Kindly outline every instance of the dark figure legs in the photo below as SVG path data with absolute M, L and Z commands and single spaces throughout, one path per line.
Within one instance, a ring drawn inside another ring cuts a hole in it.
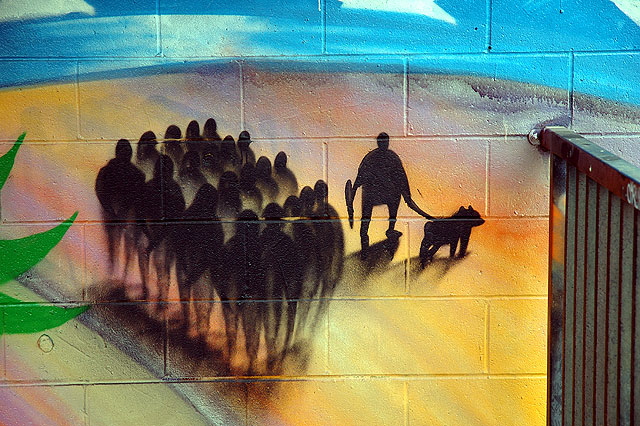
M 369 248 L 369 240 L 368 231 L 372 215 L 373 203 L 363 200 L 362 209 L 362 217 L 360 230 L 361 246 L 363 253 Z M 400 197 L 390 202 L 379 204 L 380 205 L 386 205 L 389 212 L 389 223 L 386 235 L 389 238 L 397 238 L 402 234 L 398 231 L 395 231 L 395 228 L 398 210 L 400 202 Z

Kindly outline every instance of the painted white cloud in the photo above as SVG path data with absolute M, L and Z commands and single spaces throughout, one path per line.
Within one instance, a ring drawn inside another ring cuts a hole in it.
M 95 9 L 83 0 L 0 0 L 0 22 L 49 17 L 65 15 L 71 13 L 84 13 L 90 15 L 95 15 Z
M 640 25 L 640 0 L 611 0 L 617 7 L 638 25 Z
M 455 25 L 457 24 L 456 19 L 439 6 L 435 4 L 435 0 L 338 0 L 343 3 L 343 7 L 349 9 L 362 9 L 393 12 L 419 14 Z

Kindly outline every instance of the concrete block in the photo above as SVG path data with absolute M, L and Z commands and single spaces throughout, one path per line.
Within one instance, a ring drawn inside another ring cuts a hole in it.
M 483 301 L 467 300 L 418 300 L 382 299 L 374 300 L 332 301 L 329 313 L 329 364 L 331 374 L 469 374 L 482 372 L 484 360 L 484 315 L 485 305 Z
M 85 405 L 85 394 L 84 387 L 80 385 L 74 386 L 12 386 L 0 387 L 0 408 L 3 420 L 6 424 L 43 424 L 47 423 L 85 425 L 87 419 Z
M 402 236 L 398 239 L 388 239 L 385 234 L 388 228 L 388 220 L 374 219 L 370 222 L 369 232 L 370 244 L 365 258 L 362 257 L 360 237 L 359 238 L 360 220 L 355 220 L 353 230 L 348 227 L 348 220 L 341 220 L 345 234 L 345 257 L 342 278 L 335 288 L 334 297 L 394 297 L 406 295 L 406 265 L 408 257 L 408 223 L 402 219 L 396 223 L 395 230 L 401 232 Z
M 439 56 L 416 57 L 409 61 L 408 92 L 408 133 L 415 135 L 442 135 L 527 134 L 531 128 L 542 125 L 569 125 L 568 90 L 570 67 L 568 57 L 560 55 L 536 56 L 484 55 Z
M 485 49 L 486 6 L 483 1 L 474 0 L 463 5 L 452 2 L 436 4 L 427 2 L 413 3 L 398 2 L 394 3 L 381 3 L 348 1 L 340 2 L 326 2 L 327 36 L 326 46 L 329 53 L 347 54 L 352 53 L 386 53 L 395 54 L 429 52 L 478 52 Z
M 206 2 L 206 8 L 201 4 L 190 5 L 175 1 L 164 1 L 160 3 L 161 37 L 163 54 L 170 57 L 238 56 L 322 54 L 322 36 L 321 13 L 317 2 L 313 0 L 305 0 L 291 4 L 283 4 L 276 8 L 271 7 L 266 4 L 250 3 Z
M 241 130 L 240 93 L 239 67 L 235 61 L 209 64 L 197 65 L 186 70 L 178 68 L 169 73 L 165 68 L 152 69 L 143 74 L 133 72 L 129 75 L 121 71 L 121 77 L 94 81 L 82 79 L 79 84 L 80 135 L 85 139 L 106 139 L 115 140 L 126 138 L 137 142 L 143 133 L 152 130 L 160 140 L 163 136 L 168 125 L 175 124 L 185 133 L 188 123 L 192 120 L 198 120 L 201 129 L 207 119 L 213 117 L 217 122 L 219 133 L 223 136 L 229 133 L 237 137 Z M 80 73 L 92 70 L 97 64 L 82 62 L 80 66 Z M 135 67 L 137 63 L 131 61 L 131 67 Z
M 550 177 L 549 154 L 542 152 L 528 143 L 525 138 L 510 138 L 503 140 L 494 139 L 490 141 L 489 180 L 489 216 L 549 216 L 549 193 Z
M 77 87 L 74 77 L 71 82 L 36 87 L 26 86 L 13 90 L 0 90 L 0 113 L 3 118 L 3 125 L 0 131 L 0 140 L 14 143 L 22 133 L 26 132 L 25 141 L 64 141 L 75 140 L 78 134 L 77 111 L 78 106 L 76 97 Z M 64 63 L 68 67 L 75 68 L 75 64 L 71 65 Z M 44 65 L 48 66 L 49 62 Z
M 410 245 L 410 259 L 408 269 L 408 281 L 409 293 L 414 296 L 475 296 L 546 295 L 548 283 L 548 221 L 544 219 L 517 219 L 501 220 L 487 219 L 485 223 L 472 229 L 468 249 L 465 257 L 449 258 L 449 246 L 443 246 L 436 253 L 432 262 L 421 270 L 419 256 L 421 243 L 424 236 L 424 222 L 411 222 L 409 227 Z M 459 243 L 455 256 L 459 255 Z
M 246 126 L 252 135 L 271 138 L 349 136 L 376 135 L 383 130 L 393 136 L 403 133 L 403 63 L 398 60 L 360 60 L 352 64 L 344 60 L 319 60 L 314 62 L 247 62 L 243 69 L 244 85 L 244 102 Z
M 576 54 L 574 76 L 573 130 L 577 132 L 601 133 L 599 134 L 634 132 L 640 131 L 640 113 L 637 106 L 640 101 L 640 94 L 638 90 L 637 75 L 634 71 L 640 66 L 640 54 Z
M 513 424 L 544 425 L 546 416 L 546 380 L 542 378 L 440 378 L 412 381 L 408 381 L 409 425 L 457 424 L 474 425 L 499 424 Z
M 163 373 L 156 368 L 163 365 L 163 340 L 143 348 L 139 347 L 134 352 L 124 353 L 119 347 L 132 349 L 138 344 L 141 336 L 156 336 L 150 331 L 157 326 L 148 327 L 144 324 L 137 324 L 135 329 L 124 327 L 114 321 L 108 323 L 100 322 L 102 317 L 113 318 L 106 315 L 107 306 L 91 306 L 88 311 L 58 327 L 38 333 L 5 335 L 6 359 L 6 375 L 9 380 L 30 382 L 38 381 L 64 383 L 69 382 L 104 382 L 152 379 Z M 126 320 L 131 320 L 136 317 L 125 307 L 121 313 Z M 139 363 L 140 358 L 145 360 L 145 367 Z M 80 321 L 87 321 L 89 328 Z M 47 345 L 41 344 L 44 338 Z M 156 373 L 150 372 L 152 367 Z
M 605 50 L 638 49 L 640 31 L 634 21 L 627 16 L 612 2 L 600 4 L 597 12 L 601 22 L 599 25 L 593 25 L 594 11 L 579 0 L 566 1 L 561 4 L 553 2 L 513 4 L 507 0 L 497 0 L 492 5 L 492 22 L 491 43 L 492 51 L 532 51 Z
M 123 383 L 110 385 L 92 385 L 87 387 L 87 406 L 90 424 L 120 424 L 132 422 L 138 424 L 162 424 L 168 421 L 178 424 L 201 425 L 209 424 L 209 419 L 205 418 L 193 405 L 185 400 L 183 396 L 174 390 L 171 384 L 163 383 Z
M 23 143 L 18 152 L 10 176 L 2 190 L 2 214 L 3 222 L 13 222 L 36 221 L 43 222 L 67 220 L 75 211 L 79 212 L 76 222 L 100 220 L 101 215 L 94 188 L 98 172 L 108 159 L 113 158 L 114 144 L 88 143 L 34 143 Z
M 401 380 L 385 379 L 357 379 L 342 379 L 256 382 L 248 383 L 248 424 L 272 424 L 276 423 L 317 425 L 336 424 L 367 425 L 404 425 L 404 384 Z
M 507 299 L 490 301 L 489 312 L 489 373 L 494 374 L 506 373 L 533 374 L 547 374 L 547 307 L 548 303 L 546 299 Z

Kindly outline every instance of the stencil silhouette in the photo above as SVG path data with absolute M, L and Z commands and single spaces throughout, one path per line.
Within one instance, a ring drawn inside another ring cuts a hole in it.
M 101 168 L 96 178 L 95 189 L 96 194 L 102 208 L 103 218 L 106 222 L 129 221 L 135 219 L 136 204 L 143 194 L 145 179 L 144 173 L 131 163 L 132 155 L 132 149 L 128 140 L 120 139 L 116 145 L 114 158 Z M 135 246 L 137 227 L 124 223 L 114 223 L 105 226 L 110 266 L 110 273 L 113 273 L 122 239 L 125 241 L 123 253 L 125 257 L 124 268 L 125 274 L 132 256 L 135 251 Z
M 278 354 L 290 346 L 293 336 L 298 299 L 300 298 L 302 289 L 302 267 L 298 248 L 287 234 L 283 232 L 284 222 L 284 210 L 277 203 L 269 203 L 262 214 L 266 222 L 266 226 L 261 235 L 261 241 L 263 249 L 262 261 L 265 274 L 265 283 L 267 291 L 268 299 L 272 301 L 268 305 L 268 313 L 265 323 L 266 338 L 268 345 L 268 364 L 273 366 L 282 361 Z M 281 320 L 283 313 L 283 299 L 286 306 L 286 321 L 283 340 L 282 336 Z
M 240 174 L 240 192 L 243 208 L 255 211 L 262 211 L 263 201 L 262 192 L 256 187 L 257 179 L 254 165 L 250 163 L 246 163 L 242 168 Z
M 299 190 L 297 180 L 294 173 L 287 167 L 287 156 L 285 152 L 281 151 L 276 155 L 274 162 L 274 177 L 279 189 L 279 199 L 284 200 L 291 195 L 297 195 Z
M 222 140 L 221 145 L 220 154 L 224 170 L 229 171 L 235 171 L 238 164 L 240 163 L 236 147 L 235 141 L 231 135 L 228 135 Z
M 378 148 L 370 152 L 365 156 L 360 164 L 357 175 L 351 191 L 348 190 L 349 182 L 347 184 L 347 208 L 352 211 L 351 204 L 357 190 L 362 186 L 362 218 L 360 232 L 362 252 L 364 256 L 369 245 L 368 230 L 372 214 L 373 207 L 380 205 L 386 205 L 389 212 L 389 226 L 386 233 L 388 238 L 397 237 L 403 234 L 395 230 L 397 211 L 402 196 L 408 206 L 422 216 L 431 219 L 432 217 L 420 209 L 412 199 L 405 170 L 399 157 L 396 153 L 389 149 L 389 137 L 385 132 L 378 134 L 377 141 Z
M 256 163 L 256 173 L 257 181 L 256 185 L 262 193 L 265 199 L 269 202 L 276 202 L 279 190 L 278 185 L 272 175 L 272 170 L 271 161 L 265 156 L 261 156 Z
M 261 258 L 263 253 L 258 216 L 252 211 L 243 209 L 235 223 L 235 233 L 226 244 L 223 265 L 224 270 L 215 284 L 218 293 L 222 304 L 227 340 L 227 349 L 230 355 L 234 352 L 238 330 L 239 320 L 242 319 L 243 330 L 245 335 L 245 348 L 249 361 L 250 369 L 257 356 L 261 333 L 265 319 L 265 304 L 254 302 L 266 300 L 268 296 L 266 291 L 264 270 Z
M 179 232 L 178 226 L 173 223 L 164 223 L 160 221 L 175 221 L 181 219 L 185 206 L 185 201 L 179 185 L 173 178 L 173 161 L 166 155 L 161 155 L 156 162 L 152 179 L 145 184 L 143 202 L 139 206 L 137 214 L 138 221 L 147 221 L 143 231 L 149 240 L 145 250 L 139 255 L 140 267 L 143 277 L 143 284 L 146 284 L 146 277 L 149 261 L 153 260 L 158 276 L 158 287 L 160 300 L 166 300 L 168 289 L 171 268 L 175 261 L 176 245 L 176 238 Z M 145 285 L 145 292 L 148 290 Z
M 238 137 L 237 146 L 238 150 L 240 154 L 240 161 L 242 165 L 248 163 L 255 164 L 255 156 L 253 152 L 250 148 L 250 144 L 252 143 L 250 134 L 246 131 L 242 131 Z
M 185 199 L 190 200 L 195 196 L 195 194 L 202 185 L 208 181 L 201 170 L 201 165 L 200 152 L 191 150 L 193 151 L 187 151 L 183 157 L 183 160 L 180 166 L 179 175 L 179 180 Z
M 183 217 L 186 222 L 178 226 L 179 230 L 175 238 L 175 248 L 177 252 L 177 265 L 180 299 L 187 302 L 195 300 L 212 300 L 215 295 L 213 291 L 214 287 L 209 283 L 197 294 L 193 294 L 194 284 L 208 271 L 212 277 L 219 277 L 223 250 L 223 230 L 216 213 L 218 198 L 218 192 L 210 183 L 204 183 L 198 191 L 192 203 L 184 212 Z M 200 330 L 206 332 L 208 326 L 210 303 L 198 303 L 193 305 L 195 309 L 197 325 Z M 182 305 L 188 310 L 189 303 Z M 183 316 L 187 318 L 187 311 Z
M 155 133 L 151 131 L 146 131 L 140 138 L 137 145 L 136 156 L 136 163 L 142 168 L 145 173 L 149 174 L 152 170 L 160 154 L 157 149 L 157 141 Z
M 470 206 L 466 209 L 462 205 L 459 210 L 449 218 L 445 219 L 435 219 L 431 222 L 427 222 L 424 227 L 424 237 L 422 241 L 419 256 L 422 269 L 430 262 L 437 251 L 444 245 L 450 245 L 450 257 L 454 257 L 458 243 L 460 241 L 460 248 L 458 256 L 463 257 L 466 253 L 467 248 L 472 228 L 483 224 L 484 222 L 479 213 Z
M 209 141 L 221 141 L 221 137 L 219 135 L 217 131 L 217 124 L 214 118 L 210 118 L 206 120 L 203 129 L 203 135 L 204 140 Z
M 298 360 L 309 355 L 304 343 L 324 316 L 343 267 L 344 241 L 336 211 L 328 202 L 328 187 L 324 181 L 316 182 L 314 189 L 306 185 L 298 194 L 298 180 L 287 166 L 288 158 L 284 151 L 275 156 L 274 169 L 266 155 L 255 161 L 249 133 L 241 132 L 237 144 L 230 135 L 220 142 L 214 119 L 208 119 L 200 136 L 197 121 L 190 122 L 182 142 L 180 128 L 174 125 L 166 129 L 162 155 L 157 151 L 155 135 L 150 131 L 143 134 L 138 145 L 137 159 L 147 167 L 150 178 L 145 184 L 144 174 L 131 163 L 131 146 L 125 141 L 118 145 L 116 157 L 97 174 L 96 189 L 106 218 L 125 216 L 124 221 L 130 255 L 125 262 L 125 270 L 131 269 L 128 264 L 137 254 L 143 296 L 122 287 L 120 295 L 147 300 L 167 300 L 170 286 L 176 286 L 182 302 L 179 309 L 163 309 L 171 304 L 145 304 L 140 310 L 155 321 L 167 319 L 172 339 L 205 358 L 218 355 L 217 361 L 230 367 L 243 358 L 244 373 L 280 374 L 289 354 Z M 222 321 L 213 332 L 208 329 L 216 326 L 217 311 L 212 310 L 212 306 L 221 306 Z M 106 177 L 112 168 L 124 182 L 114 183 Z M 211 343 L 221 327 L 224 331 L 224 343 Z M 114 214 L 112 205 L 126 205 L 125 212 Z M 137 177 L 125 178 L 122 168 L 130 169 Z M 210 302 L 220 300 L 219 305 Z
M 185 139 L 186 151 L 202 151 L 203 147 L 203 139 L 200 134 L 200 128 L 199 123 L 195 120 L 193 120 L 188 124 L 185 135 Z
M 170 125 L 166 130 L 164 138 L 164 153 L 170 157 L 175 164 L 182 164 L 182 158 L 184 154 L 184 150 L 181 144 L 180 140 L 182 137 L 181 131 L 179 127 L 175 125 Z

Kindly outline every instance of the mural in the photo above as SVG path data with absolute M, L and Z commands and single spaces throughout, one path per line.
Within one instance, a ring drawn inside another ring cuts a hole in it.
M 0 181 L 3 185 L 0 231 L 3 327 L 0 356 L 0 424 L 544 424 L 546 407 L 546 353 L 549 159 L 525 142 L 529 129 L 548 124 L 565 125 L 610 145 L 619 142 L 633 155 L 640 118 L 637 74 L 639 30 L 634 6 L 625 1 L 531 2 L 520 5 L 504 2 L 310 0 L 277 6 L 264 2 L 141 1 L 126 6 L 112 0 L 0 2 L 0 117 Z M 594 9 L 604 18 L 592 27 Z

